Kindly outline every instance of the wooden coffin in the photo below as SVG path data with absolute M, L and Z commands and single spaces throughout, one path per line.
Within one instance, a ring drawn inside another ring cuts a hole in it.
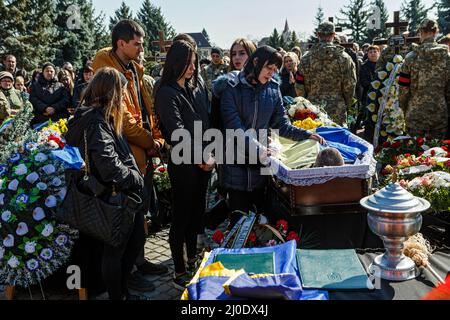
M 368 195 L 371 188 L 371 179 L 345 178 L 337 178 L 322 184 L 318 184 L 310 186 L 296 186 L 287 184 L 273 176 L 271 183 L 271 187 L 273 194 L 284 208 L 288 210 L 291 215 L 315 215 L 326 214 L 359 213 L 365 211 L 360 207 L 359 202 L 362 198 Z

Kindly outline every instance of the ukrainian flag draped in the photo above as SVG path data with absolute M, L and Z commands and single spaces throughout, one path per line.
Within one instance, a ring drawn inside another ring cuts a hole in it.
M 278 246 L 259 248 L 231 249 L 219 248 L 206 255 L 196 275 L 188 286 L 182 297 L 183 300 L 230 300 L 253 299 L 271 299 L 308 300 L 328 300 L 328 294 L 326 291 L 310 290 L 303 290 L 301 284 L 298 267 L 296 259 L 296 241 L 291 241 Z M 243 269 L 235 270 L 226 269 L 221 262 L 215 262 L 215 258 L 219 255 L 237 255 L 260 254 L 263 253 L 273 253 L 274 261 L 274 274 L 261 274 L 249 275 Z

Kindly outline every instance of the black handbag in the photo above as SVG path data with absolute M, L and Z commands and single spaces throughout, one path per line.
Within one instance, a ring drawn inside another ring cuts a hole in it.
M 87 143 L 86 132 L 84 132 L 85 156 L 86 167 L 83 175 L 80 179 L 80 174 L 66 174 L 68 183 L 68 187 L 67 194 L 61 205 L 55 213 L 55 217 L 58 221 L 67 225 L 105 243 L 114 247 L 119 247 L 127 240 L 134 223 L 135 213 L 141 209 L 142 205 L 142 200 L 136 193 L 130 193 L 116 192 L 114 186 L 112 190 L 102 185 L 90 171 L 89 161 L 87 151 Z

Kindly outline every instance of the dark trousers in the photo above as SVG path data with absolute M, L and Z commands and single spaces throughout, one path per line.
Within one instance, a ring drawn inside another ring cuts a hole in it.
M 104 282 L 111 300 L 120 300 L 127 292 L 127 279 L 139 254 L 143 247 L 145 242 L 144 221 L 143 212 L 138 212 L 135 216 L 134 225 L 129 236 L 128 241 L 124 241 L 123 245 L 119 247 L 114 247 L 105 244 L 103 249 L 102 264 L 102 273 Z
M 195 165 L 175 165 L 169 161 L 168 170 L 172 188 L 173 205 L 172 210 L 172 222 L 169 235 L 169 241 L 176 273 L 184 273 L 186 269 L 183 252 L 184 243 L 186 243 L 187 253 L 188 260 L 196 257 L 198 226 L 202 223 L 205 210 L 206 200 L 206 190 L 210 173 L 205 172 Z
M 231 212 L 236 211 L 242 211 L 246 213 L 250 211 L 261 214 L 265 211 L 265 193 L 266 195 L 265 189 L 261 189 L 252 191 L 251 192 L 234 190 L 228 189 L 229 204 L 229 208 Z

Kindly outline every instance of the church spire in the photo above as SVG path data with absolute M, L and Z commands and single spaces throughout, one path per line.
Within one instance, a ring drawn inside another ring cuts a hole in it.
M 286 18 L 285 27 L 283 33 L 286 33 L 290 31 L 288 23 L 288 21 Z

